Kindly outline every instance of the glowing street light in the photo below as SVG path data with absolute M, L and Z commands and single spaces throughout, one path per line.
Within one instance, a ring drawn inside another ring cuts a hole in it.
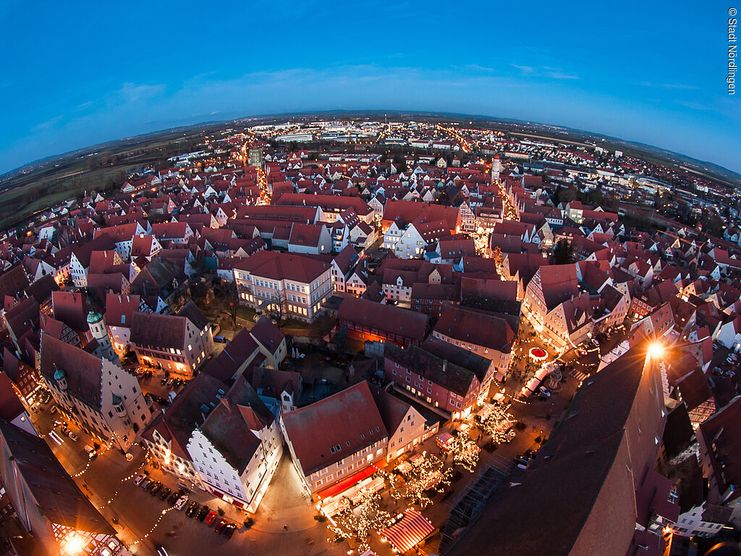
M 648 347 L 647 355 L 649 359 L 660 359 L 664 356 L 665 350 L 664 345 L 657 341 L 653 341 Z
M 80 535 L 74 532 L 68 535 L 62 546 L 62 553 L 67 556 L 76 556 L 82 553 L 85 548 L 86 544 L 86 540 Z

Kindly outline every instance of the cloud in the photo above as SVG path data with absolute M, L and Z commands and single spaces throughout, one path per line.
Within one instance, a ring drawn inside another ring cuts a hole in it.
M 32 128 L 32 132 L 42 132 L 57 127 L 64 119 L 64 115 L 58 115 L 37 124 Z
M 639 85 L 644 87 L 651 88 L 669 90 L 699 90 L 698 86 L 686 84 L 678 83 L 657 83 L 648 81 L 644 81 L 639 83 Z
M 511 64 L 512 67 L 520 71 L 522 75 L 534 75 L 536 72 L 536 68 L 532 66 L 525 65 Z
M 165 91 L 165 86 L 161 84 L 139 84 L 127 82 L 120 87 L 119 93 L 124 102 L 130 103 L 137 102 L 159 95 Z
M 528 77 L 534 77 L 558 80 L 576 80 L 580 79 L 578 75 L 565 72 L 558 68 L 543 66 L 545 67 L 539 67 L 528 65 L 511 64 L 511 66 L 519 71 L 521 76 Z
M 468 64 L 464 66 L 463 65 L 462 69 L 473 72 L 482 73 L 496 73 L 497 70 L 495 68 L 478 64 Z
M 543 74 L 547 77 L 552 79 L 563 80 L 576 80 L 580 79 L 578 75 L 573 74 L 569 74 L 557 71 L 550 71 Z
M 680 101 L 676 101 L 677 104 L 691 110 L 700 111 L 708 111 L 712 109 L 703 103 L 688 101 L 678 100 Z

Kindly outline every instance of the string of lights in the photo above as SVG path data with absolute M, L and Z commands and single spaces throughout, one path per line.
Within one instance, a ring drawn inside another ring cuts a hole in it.
M 130 544 L 127 548 L 130 550 L 134 547 L 141 543 L 148 538 L 157 527 L 160 523 L 166 514 L 175 509 L 173 506 L 169 508 L 163 509 L 157 519 L 148 532 L 141 537 Z

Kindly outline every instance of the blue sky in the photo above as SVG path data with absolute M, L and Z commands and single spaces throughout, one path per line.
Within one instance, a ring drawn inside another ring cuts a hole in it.
M 0 99 L 3 111 L 0 133 L 0 173 L 42 157 L 109 140 L 189 123 L 267 113 L 337 109 L 435 110 L 489 115 L 565 125 L 656 145 L 741 171 L 741 99 L 726 94 L 726 4 L 693 1 L 600 3 L 516 2 L 335 2 L 266 0 L 210 3 L 189 1 L 110 2 L 1 0 L 0 26 L 3 30 L 3 70 L 0 74 Z

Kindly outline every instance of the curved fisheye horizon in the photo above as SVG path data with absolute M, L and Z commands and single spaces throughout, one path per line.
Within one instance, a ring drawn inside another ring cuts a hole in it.
M 357 119 L 390 119 L 422 117 L 431 119 L 477 122 L 494 127 L 498 124 L 519 124 L 550 131 L 554 138 L 564 134 L 569 134 L 582 137 L 591 137 L 596 146 L 600 141 L 625 145 L 637 151 L 655 151 L 681 159 L 690 160 L 702 166 L 710 173 L 727 172 L 725 179 L 741 179 L 741 171 L 737 171 L 710 160 L 704 160 L 654 144 L 647 143 L 592 130 L 573 127 L 568 125 L 483 114 L 464 113 L 430 110 L 426 111 L 376 108 L 358 109 L 344 108 L 346 109 L 321 109 L 306 111 L 263 113 L 220 118 L 218 114 L 212 114 L 213 119 L 207 118 L 169 122 L 172 126 L 147 128 L 131 134 L 118 137 L 104 138 L 93 144 L 74 146 L 67 151 L 50 153 L 40 158 L 28 161 L 18 166 L 4 170 L 0 176 L 9 176 L 30 166 L 42 164 L 77 153 L 93 152 L 98 148 L 112 143 L 134 141 L 141 138 L 163 134 L 181 129 L 189 129 L 204 126 L 227 125 L 231 123 L 257 122 L 273 120 L 278 121 L 287 121 L 312 117 L 325 118 L 331 117 Z M 160 122 L 164 125 L 168 122 Z
M 209 120 L 226 120 L 254 114 L 378 109 L 476 114 L 569 127 L 654 146 L 741 172 L 740 113 L 727 84 L 727 6 L 700 10 L 692 2 L 675 2 L 669 11 L 659 5 L 628 4 L 619 9 L 564 7 L 536 1 L 527 7 L 475 4 L 457 12 L 446 26 L 438 18 L 448 8 L 439 2 L 400 2 L 391 7 L 372 0 L 346 5 L 340 15 L 327 3 L 307 1 L 286 5 L 257 1 L 224 6 L 217 24 L 200 20 L 198 3 L 158 3 L 139 13 L 135 6 L 108 10 L 87 1 L 70 6 L 53 3 L 37 13 L 23 3 L 10 0 L 0 8 L 8 39 L 6 72 L 0 82 L 0 98 L 6 107 L 0 139 L 0 172 L 6 172 L 42 158 L 121 138 Z M 318 37 L 311 37 L 307 29 L 317 29 Z
M 736 1 L 444 2 L 440 0 L 260 0 L 0 1 L 3 54 L 0 99 L 0 555 L 97 556 L 472 556 L 741 556 L 741 119 L 736 88 L 738 21 Z

